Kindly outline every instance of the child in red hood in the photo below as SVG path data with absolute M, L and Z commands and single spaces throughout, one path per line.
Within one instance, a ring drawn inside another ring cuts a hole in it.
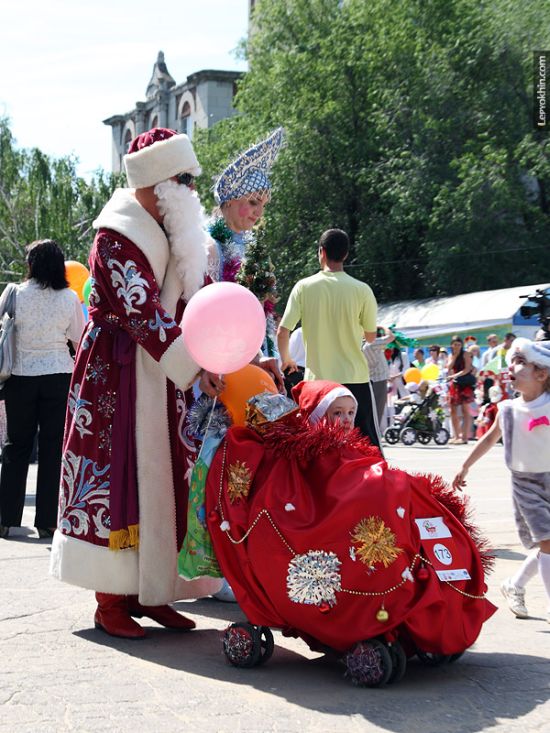
M 358 405 L 356 399 L 350 390 L 338 383 L 326 380 L 301 381 L 292 390 L 292 396 L 299 405 L 302 414 L 306 415 L 311 424 L 316 424 L 323 420 L 329 424 L 341 424 L 349 433 L 353 428 Z

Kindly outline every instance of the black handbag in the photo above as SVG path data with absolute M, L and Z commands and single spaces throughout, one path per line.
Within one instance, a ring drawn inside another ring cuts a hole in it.
M 477 380 L 475 376 L 471 371 L 469 373 L 455 377 L 453 381 L 460 387 L 475 387 Z

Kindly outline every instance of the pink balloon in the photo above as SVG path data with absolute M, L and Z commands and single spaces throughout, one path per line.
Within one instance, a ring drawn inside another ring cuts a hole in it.
M 259 301 L 249 290 L 235 283 L 220 282 L 208 285 L 199 290 L 190 300 L 185 309 L 181 324 L 185 344 L 192 358 L 205 370 L 218 374 L 227 374 L 243 368 L 258 352 L 265 336 L 266 323 L 263 309 Z

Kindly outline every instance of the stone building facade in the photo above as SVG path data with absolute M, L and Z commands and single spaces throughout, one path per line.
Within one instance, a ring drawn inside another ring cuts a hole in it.
M 201 70 L 190 75 L 184 82 L 177 84 L 168 71 L 162 50 L 160 51 L 150 80 L 146 90 L 146 101 L 137 102 L 135 108 L 129 112 L 110 117 L 102 122 L 112 128 L 112 168 L 115 173 L 123 170 L 122 159 L 131 140 L 142 132 L 154 127 L 167 127 L 188 134 L 192 139 L 195 128 L 207 128 L 222 119 L 235 114 L 233 100 L 236 90 L 236 83 L 243 72 L 216 70 Z

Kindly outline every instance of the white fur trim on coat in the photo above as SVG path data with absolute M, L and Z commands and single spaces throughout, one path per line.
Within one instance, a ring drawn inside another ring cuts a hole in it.
M 133 190 L 121 188 L 114 191 L 112 196 L 93 223 L 94 229 L 106 228 L 118 232 L 137 245 L 147 258 L 151 266 L 156 280 L 160 288 L 164 281 L 170 255 L 169 245 L 165 234 L 157 222 L 141 205 L 136 199 Z
M 200 368 L 192 359 L 189 355 L 182 339 L 178 337 L 164 353 L 159 362 L 164 374 L 182 390 L 186 390 L 195 380 L 198 375 Z
M 55 577 L 65 582 L 102 593 L 125 595 L 137 595 L 139 591 L 139 577 L 138 552 L 130 549 L 114 552 L 106 548 L 79 540 L 56 531 L 52 542 L 50 564 L 50 573 Z M 173 596 L 179 600 L 204 597 L 217 592 L 221 586 L 222 580 L 210 578 L 202 578 L 191 581 L 178 581 Z

